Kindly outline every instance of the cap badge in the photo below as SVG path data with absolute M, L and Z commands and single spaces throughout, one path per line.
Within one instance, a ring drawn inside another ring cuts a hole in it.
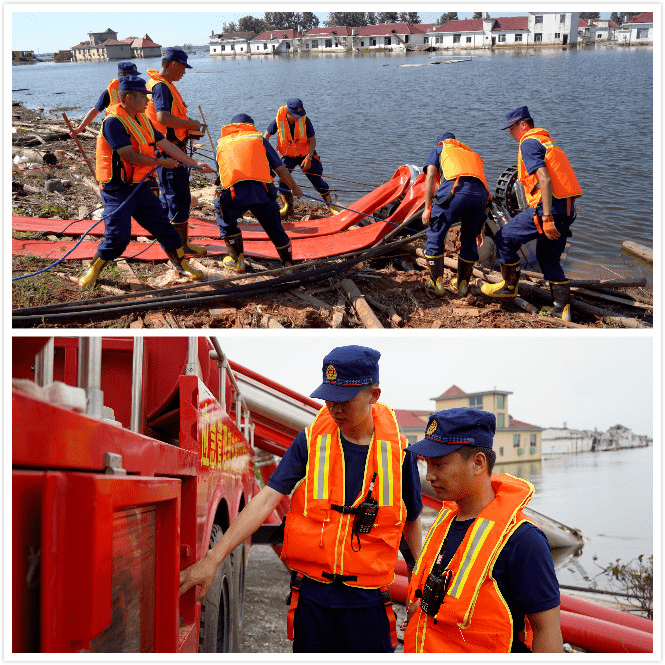
M 337 379 L 337 373 L 333 365 L 329 365 L 326 369 L 326 380 L 331 381 L 333 381 Z
M 435 420 L 433 420 L 429 426 L 426 432 L 427 435 L 431 435 L 435 432 L 437 428 L 437 424 Z

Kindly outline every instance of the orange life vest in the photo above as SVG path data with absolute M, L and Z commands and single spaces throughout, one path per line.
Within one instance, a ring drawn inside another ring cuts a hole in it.
M 453 193 L 460 177 L 465 176 L 475 177 L 481 181 L 489 194 L 489 189 L 484 172 L 483 161 L 481 157 L 464 144 L 454 139 L 447 139 L 437 144 L 443 146 L 440 156 L 440 161 L 441 171 L 446 180 L 456 180 L 451 193 Z
M 290 510 L 286 518 L 282 557 L 290 568 L 318 581 L 329 584 L 334 578 L 351 587 L 379 588 L 392 582 L 407 509 L 402 499 L 402 463 L 407 440 L 400 435 L 394 411 L 380 402 L 371 406 L 375 431 L 368 452 L 362 490 L 351 506 L 357 507 L 366 498 L 373 474 L 378 473 L 371 496 L 378 502 L 378 514 L 370 533 L 360 534 L 358 540 L 352 533 L 354 515 L 340 512 L 345 496 L 345 464 L 339 429 L 325 407 L 319 411 L 312 425 L 306 429 L 308 452 L 306 475 L 292 495 Z
M 521 148 L 522 142 L 527 139 L 536 139 L 546 148 L 545 165 L 552 182 L 552 192 L 554 197 L 562 199 L 567 198 L 575 199 L 582 195 L 582 190 L 568 159 L 564 152 L 551 138 L 548 132 L 541 128 L 532 128 L 521 137 L 518 153 L 518 178 L 524 187 L 528 206 L 533 208 L 537 206 L 542 197 L 536 173 L 528 174 L 522 157 Z
M 146 114 L 156 128 L 167 138 L 167 128 L 158 121 L 153 98 L 152 97 L 152 90 L 157 83 L 164 83 L 170 90 L 172 97 L 172 103 L 170 113 L 174 116 L 180 119 L 187 119 L 187 108 L 182 97 L 174 84 L 168 81 L 160 75 L 158 71 L 154 69 L 147 69 L 147 73 L 150 78 L 146 86 L 149 92 L 148 97 L 148 105 L 146 109 Z M 175 134 L 176 138 L 181 142 L 186 140 L 188 136 L 188 128 L 177 127 L 179 128 L 171 128 Z
M 511 535 L 520 524 L 529 520 L 522 510 L 532 497 L 534 489 L 530 482 L 505 474 L 492 475 L 491 481 L 496 497 L 477 517 L 448 565 L 454 575 L 436 617 L 429 616 L 419 607 L 409 623 L 404 636 L 404 652 L 495 653 L 506 653 L 511 651 L 513 636 L 513 618 L 492 574 L 496 560 Z M 444 502 L 444 506 L 428 532 L 409 585 L 409 602 L 415 602 L 417 589 L 422 590 L 458 509 L 454 502 Z M 520 639 L 530 648 L 532 644 L 532 630 L 526 618 L 519 632 Z
M 294 135 L 292 136 L 287 118 L 287 107 L 283 106 L 278 109 L 276 118 L 277 130 L 277 149 L 281 156 L 295 157 L 304 156 L 309 152 L 309 139 L 306 133 L 306 115 L 297 118 L 294 124 Z
M 245 180 L 254 180 L 268 184 L 273 182 L 263 140 L 263 135 L 250 123 L 235 123 L 221 127 L 221 137 L 217 142 L 216 156 L 221 184 L 224 189 L 228 189 L 238 182 Z
M 116 105 L 120 104 L 119 85 L 119 79 L 116 78 L 110 81 L 107 89 L 108 95 L 109 93 L 110 102 L 106 110 L 107 115 L 109 114 L 109 110 Z
M 109 108 L 98 134 L 96 148 L 96 177 L 102 189 L 104 184 L 109 182 L 114 175 L 113 162 L 114 152 L 103 135 L 103 125 L 111 117 L 117 118 L 123 125 L 130 137 L 130 141 L 133 149 L 143 155 L 155 157 L 155 135 L 152 125 L 145 114 L 140 114 L 135 117 L 130 116 L 122 106 L 119 104 Z M 144 177 L 154 169 L 154 165 L 133 165 L 119 157 L 121 165 L 121 171 L 120 175 L 123 182 L 130 184 L 141 182 Z

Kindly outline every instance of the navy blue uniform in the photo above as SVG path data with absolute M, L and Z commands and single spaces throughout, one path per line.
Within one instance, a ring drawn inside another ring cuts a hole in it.
M 156 238 L 165 250 L 175 250 L 182 246 L 180 236 L 168 220 L 159 201 L 146 180 L 136 192 L 137 184 L 130 186 L 122 182 L 116 168 L 110 182 L 104 185 L 101 195 L 104 206 L 104 220 L 105 226 L 104 237 L 98 248 L 99 257 L 107 261 L 112 260 L 122 255 L 131 239 L 131 221 L 132 217 Z M 114 117 L 108 117 L 103 123 L 103 135 L 112 150 L 116 151 L 131 144 L 130 137 L 121 121 Z M 155 141 L 160 141 L 165 137 L 155 128 Z M 117 212 L 115 211 L 134 193 L 131 200 Z M 120 164 L 120 159 L 115 153 L 113 159 L 114 163 Z
M 181 164 L 175 168 L 169 169 L 158 166 L 157 173 L 161 194 L 161 201 L 169 220 L 173 223 L 180 223 L 187 222 L 190 213 L 191 197 L 189 182 L 189 168 Z M 151 91 L 156 113 L 160 111 L 171 112 L 173 97 L 167 85 L 163 83 L 157 83 Z M 184 143 L 177 139 L 174 128 L 167 128 L 166 139 L 184 150 Z
M 570 201 L 570 214 L 568 210 L 568 199 L 559 199 L 552 196 L 552 214 L 555 225 L 561 236 L 555 240 L 548 239 L 543 232 L 539 234 L 533 220 L 534 209 L 530 208 L 513 217 L 496 235 L 497 252 L 501 263 L 512 264 L 519 260 L 518 252 L 522 245 L 536 238 L 536 256 L 544 276 L 550 282 L 564 282 L 566 278 L 560 260 L 568 237 L 572 235 L 570 228 L 576 216 L 574 199 Z M 527 174 L 533 174 L 538 168 L 545 167 L 545 157 L 546 149 L 537 139 L 526 139 L 519 145 Z M 541 200 L 535 210 L 542 216 L 543 209 Z
M 276 190 L 273 184 L 266 184 L 253 180 L 245 180 L 237 183 L 230 188 L 223 189 L 219 198 L 215 199 L 214 206 L 217 213 L 216 219 L 220 230 L 220 235 L 222 239 L 239 234 L 238 219 L 248 210 L 255 216 L 276 247 L 283 247 L 289 244 L 290 240 L 283 228 L 276 198 Z M 283 165 L 277 153 L 267 141 L 262 139 L 270 167 L 273 170 Z
M 524 624 L 523 615 L 545 611 L 560 606 L 560 593 L 548 542 L 546 537 L 542 531 L 530 523 L 523 523 L 512 535 L 499 555 L 492 570 L 492 574 L 513 618 L 514 635 L 513 640 L 513 651 L 527 651 L 525 645 L 516 637 Z M 475 521 L 472 519 L 461 521 L 454 520 L 449 530 L 443 564 L 447 566 L 464 538 L 468 529 Z
M 393 652 L 386 612 L 378 589 L 364 589 L 337 583 L 326 584 L 305 576 L 301 587 L 298 605 L 294 619 L 294 652 Z M 304 429 L 295 438 L 268 482 L 268 486 L 283 494 L 289 494 L 300 480 L 305 477 L 307 460 L 307 441 Z M 362 490 L 368 447 L 349 442 L 341 436 L 345 462 L 345 504 L 350 506 Z M 417 519 L 422 509 L 422 497 L 416 455 L 407 452 L 402 467 L 402 493 L 406 508 L 406 519 L 410 521 Z
M 461 246 L 459 257 L 467 261 L 476 262 L 479 256 L 475 237 L 480 234 L 485 221 L 487 204 L 489 195 L 483 183 L 475 177 L 461 177 L 451 197 L 451 193 L 456 181 L 444 179 L 440 165 L 440 155 L 444 146 L 438 145 L 431 150 L 423 167 L 425 172 L 430 165 L 436 166 L 441 176 L 440 186 L 433 199 L 430 220 L 430 224 L 427 229 L 427 238 L 424 253 L 429 257 L 438 257 L 444 255 L 445 241 L 448 230 L 453 223 L 461 220 L 460 238 Z
M 328 194 L 329 186 L 322 178 L 323 167 L 318 153 L 315 150 L 309 169 L 304 173 L 320 195 Z M 294 157 L 285 156 L 281 157 L 283 165 L 292 172 L 297 166 L 301 166 L 305 156 Z M 306 131 L 306 135 L 309 139 L 315 136 L 314 128 L 308 117 L 305 118 Z M 273 120 L 266 130 L 268 134 L 273 135 L 278 132 L 276 119 Z M 279 192 L 283 194 L 288 194 L 291 190 L 280 178 L 279 183 Z M 292 137 L 294 132 L 294 123 L 288 122 Z
M 105 89 L 97 102 L 94 107 L 99 113 L 105 109 L 109 106 L 111 101 L 108 89 Z

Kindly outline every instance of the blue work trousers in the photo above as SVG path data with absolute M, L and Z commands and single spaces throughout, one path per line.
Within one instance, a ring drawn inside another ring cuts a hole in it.
M 189 180 L 189 169 L 182 165 L 175 168 L 169 169 L 162 167 L 157 167 L 157 176 L 161 192 L 160 200 L 169 220 L 174 223 L 180 223 L 185 222 L 189 219 L 191 199 Z
M 391 644 L 390 629 L 385 607 L 381 605 L 363 608 L 328 608 L 301 596 L 294 615 L 294 630 L 293 653 L 393 653 L 395 649 Z
M 173 225 L 169 223 L 159 199 L 153 192 L 147 183 L 142 183 L 136 191 L 136 186 L 123 188 L 115 192 L 109 192 L 101 191 L 101 196 L 104 207 L 104 220 L 105 226 L 104 237 L 98 248 L 98 254 L 104 260 L 109 261 L 121 256 L 131 240 L 131 221 L 132 217 L 144 228 L 157 239 L 165 250 L 175 250 L 182 246 L 181 238 Z M 128 202 L 117 212 L 118 208 L 127 200 L 134 191 L 136 192 Z
M 564 215 L 553 215 L 556 228 L 560 233 L 560 237 L 555 240 L 548 239 L 544 233 L 539 233 L 533 219 L 535 209 L 531 208 L 521 212 L 510 220 L 505 226 L 498 231 L 495 237 L 499 261 L 504 264 L 511 264 L 519 260 L 519 250 L 522 245 L 536 238 L 536 257 L 544 276 L 548 281 L 561 282 L 566 280 L 565 274 L 561 265 L 561 256 L 565 248 L 567 238 L 571 235 L 570 226 L 574 220 L 574 216 Z M 542 214 L 542 209 L 539 205 L 538 212 Z
M 477 193 L 454 193 L 450 199 L 441 204 L 433 201 L 425 248 L 425 254 L 429 257 L 437 257 L 444 254 L 446 236 L 449 228 L 454 223 L 461 219 L 460 239 L 461 245 L 459 256 L 467 261 L 477 261 L 479 257 L 476 238 L 481 231 L 485 222 L 488 197 L 487 191 L 482 186 Z
M 323 170 L 322 164 L 317 153 L 315 152 L 308 170 L 305 174 L 318 193 L 322 195 L 326 194 L 329 190 L 329 186 L 321 177 Z M 291 157 L 283 156 L 282 161 L 284 166 L 291 171 L 300 166 L 305 157 Z M 280 178 L 279 183 L 279 192 L 283 194 L 290 193 L 290 189 Z
M 258 203 L 243 203 L 241 197 L 232 197 L 230 190 L 223 190 L 219 198 L 215 199 L 214 206 L 217 213 L 216 220 L 220 229 L 220 235 L 222 239 L 239 234 L 238 219 L 248 210 L 255 216 L 275 247 L 284 247 L 289 244 L 290 240 L 282 225 L 278 203 L 274 200 Z

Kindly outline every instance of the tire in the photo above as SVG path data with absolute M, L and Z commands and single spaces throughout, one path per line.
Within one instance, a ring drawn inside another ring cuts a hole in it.
M 238 580 L 237 553 L 241 548 L 240 546 L 223 561 L 218 568 L 213 582 L 202 605 L 201 610 L 199 638 L 199 652 L 205 653 L 238 652 L 239 646 Z M 220 539 L 223 533 L 222 528 L 216 524 L 212 528 L 209 548 L 212 548 Z

